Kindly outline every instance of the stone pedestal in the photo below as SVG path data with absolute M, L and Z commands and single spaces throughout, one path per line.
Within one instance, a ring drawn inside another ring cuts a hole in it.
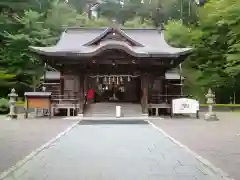
M 219 119 L 216 114 L 217 113 L 212 112 L 208 112 L 210 113 L 205 114 L 204 119 L 207 121 L 218 121 Z
M 208 94 L 206 94 L 207 101 L 208 107 L 208 112 L 209 113 L 205 114 L 204 119 L 207 121 L 215 121 L 219 120 L 215 112 L 213 112 L 213 107 L 215 95 L 213 94 L 211 89 L 209 89 L 208 92 Z

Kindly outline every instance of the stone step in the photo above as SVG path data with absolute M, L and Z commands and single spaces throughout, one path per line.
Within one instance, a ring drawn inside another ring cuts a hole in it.
M 141 114 L 141 108 L 140 104 L 122 103 L 97 103 L 95 104 L 91 104 L 89 108 L 85 113 L 85 116 L 89 117 L 93 116 L 106 117 L 115 117 L 116 113 L 116 106 L 121 106 L 121 112 L 123 117 L 129 117 L 140 116 Z

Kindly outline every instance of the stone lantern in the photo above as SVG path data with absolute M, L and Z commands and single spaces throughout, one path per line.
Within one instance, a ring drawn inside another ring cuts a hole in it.
M 207 94 L 205 96 L 207 100 L 207 102 L 206 102 L 208 105 L 208 112 L 209 113 L 205 114 L 205 118 L 204 119 L 208 121 L 214 121 L 219 120 L 216 115 L 217 114 L 213 112 L 213 107 L 215 96 L 212 92 L 212 91 L 213 90 L 209 89 Z
M 8 115 L 8 119 L 12 120 L 13 119 L 17 119 L 17 114 L 16 103 L 18 95 L 16 93 L 14 88 L 10 91 L 12 92 L 8 95 L 9 97 L 10 111 Z

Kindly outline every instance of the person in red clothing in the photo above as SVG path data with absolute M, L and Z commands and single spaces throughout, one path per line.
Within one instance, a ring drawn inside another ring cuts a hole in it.
M 87 93 L 87 99 L 89 102 L 93 102 L 94 100 L 94 90 L 90 88 Z

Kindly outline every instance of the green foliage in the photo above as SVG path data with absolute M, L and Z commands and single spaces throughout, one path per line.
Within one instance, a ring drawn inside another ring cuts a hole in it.
M 237 77 L 240 71 L 238 67 L 240 62 L 239 59 L 240 55 L 238 47 L 238 43 L 240 42 L 240 35 L 239 31 L 240 27 L 239 25 L 240 21 L 239 15 L 240 11 L 240 2 L 233 0 L 224 0 L 216 1 L 218 0 L 213 0 L 208 2 L 205 7 L 200 10 L 199 28 L 202 32 L 202 36 L 200 41 L 198 42 L 195 57 L 197 57 L 197 64 L 199 65 L 199 69 L 203 72 L 203 79 L 208 79 L 208 85 L 216 88 L 220 88 L 224 86 L 232 87 L 235 83 Z
M 14 80 L 14 78 L 17 76 L 13 74 L 9 74 L 2 70 L 0 70 L 0 84 L 3 88 L 5 86 L 6 87 L 15 83 Z
M 1 98 L 0 101 L 0 114 L 6 114 L 8 112 L 9 108 L 9 103 L 7 99 Z
M 196 29 L 186 26 L 182 23 L 182 19 L 177 21 L 171 20 L 172 21 L 168 21 L 168 23 L 165 27 L 166 31 L 165 36 L 169 44 L 175 47 L 181 48 L 190 47 L 194 48 L 197 44 L 201 37 L 202 33 L 200 30 Z M 205 102 L 205 98 L 204 96 L 206 89 L 207 88 L 204 88 L 202 83 L 200 83 L 200 79 L 202 76 L 202 72 L 199 70 L 193 68 L 194 59 L 193 58 L 189 58 L 183 62 L 183 77 L 185 77 L 184 84 L 184 94 L 189 95 L 190 95 L 194 98 L 198 99 L 201 102 Z
M 149 20 L 146 20 L 146 18 L 142 24 L 141 22 L 141 18 L 137 17 L 136 18 L 129 20 L 124 23 L 124 27 L 135 28 L 152 28 L 154 27 L 153 23 Z
M 16 103 L 16 106 L 19 107 L 24 107 L 26 102 L 22 99 L 19 98 Z
M 16 83 L 36 90 L 41 83 L 40 78 L 43 74 L 43 64 L 34 56 L 29 51 L 29 46 L 47 46 L 55 44 L 64 28 L 71 26 L 87 26 L 91 27 L 102 26 L 107 26 L 110 22 L 103 18 L 99 19 L 92 19 L 90 20 L 86 14 L 80 14 L 73 8 L 66 3 L 56 0 L 50 3 L 46 0 L 34 1 L 35 3 L 26 0 L 16 1 L 10 1 L 0 4 L 2 8 L 2 12 L 0 15 L 1 24 L 3 30 L 0 34 L 0 38 L 2 38 L 2 42 L 0 42 L 0 64 L 4 71 L 6 71 L 11 74 L 15 74 L 17 82 Z M 5 73 L 0 75 L 1 87 L 7 83 L 3 83 L 3 76 Z M 22 3 L 28 4 L 32 6 L 26 6 L 26 9 L 21 8 Z M 13 2 L 16 6 L 12 6 Z
M 0 71 L 0 79 L 3 80 L 8 80 L 13 78 L 16 76 L 13 74 L 7 74 L 6 72 L 2 71 Z
M 110 20 L 115 19 L 120 23 L 123 24 L 131 19 L 138 17 L 141 19 L 141 24 L 145 22 L 145 20 L 151 20 L 154 25 L 156 27 L 165 22 L 171 19 L 176 19 L 174 20 L 183 19 L 184 23 L 196 22 L 197 18 L 197 10 L 194 1 L 184 0 L 154 0 L 144 1 L 144 3 L 141 3 L 141 0 L 125 0 L 123 6 L 116 0 L 103 0 L 103 2 L 100 6 L 100 15 L 105 17 Z
M 26 83 L 31 76 L 40 76 L 43 72 L 42 66 L 38 60 L 29 53 L 28 47 L 31 45 L 37 45 L 35 46 L 41 45 L 45 46 L 50 44 L 52 40 L 52 36 L 49 29 L 46 29 L 44 23 L 41 23 L 39 20 L 43 18 L 44 14 L 35 11 L 29 10 L 23 12 L 23 15 L 14 14 L 12 22 L 19 24 L 20 28 L 16 31 L 6 31 L 2 33 L 4 40 L 6 51 L 4 59 L 7 63 L 5 64 L 9 67 L 8 71 L 16 74 L 18 78 L 25 79 L 20 83 Z M 21 49 L 21 51 L 18 50 Z M 30 85 L 32 84 L 27 84 Z
M 218 107 L 236 107 L 240 108 L 240 104 L 216 104 L 213 106 Z M 199 106 L 204 107 L 208 107 L 208 105 L 206 104 L 202 104 Z
M 166 31 L 165 35 L 168 42 L 170 44 L 175 47 L 183 48 L 188 47 L 192 47 L 196 45 L 200 39 L 202 35 L 202 31 L 198 30 L 200 29 L 195 29 L 188 26 L 183 25 L 182 20 L 171 20 L 170 22 L 169 20 L 165 27 Z
M 62 30 L 61 26 L 62 27 L 71 26 L 80 26 L 86 19 L 87 21 L 87 17 L 83 17 L 78 14 L 76 10 L 71 8 L 70 6 L 65 3 L 54 3 L 51 8 L 46 13 L 46 20 L 45 18 L 46 27 L 50 28 L 52 30 L 61 32 Z
M 189 88 L 194 85 L 196 90 L 199 89 L 197 94 L 203 93 L 208 87 L 212 87 L 219 95 L 226 94 L 225 90 L 228 89 L 229 94 L 231 94 L 239 89 L 240 61 L 240 20 L 239 16 L 240 10 L 240 1 L 232 0 L 211 0 L 203 7 L 199 9 L 199 19 L 197 24 L 187 25 L 182 23 L 182 21 L 170 21 L 166 27 L 167 33 L 166 32 L 167 38 L 172 45 L 178 47 L 192 46 L 194 49 L 192 56 L 185 61 L 183 65 L 186 72 L 187 79 L 184 86 Z M 196 91 L 191 88 L 192 93 Z

